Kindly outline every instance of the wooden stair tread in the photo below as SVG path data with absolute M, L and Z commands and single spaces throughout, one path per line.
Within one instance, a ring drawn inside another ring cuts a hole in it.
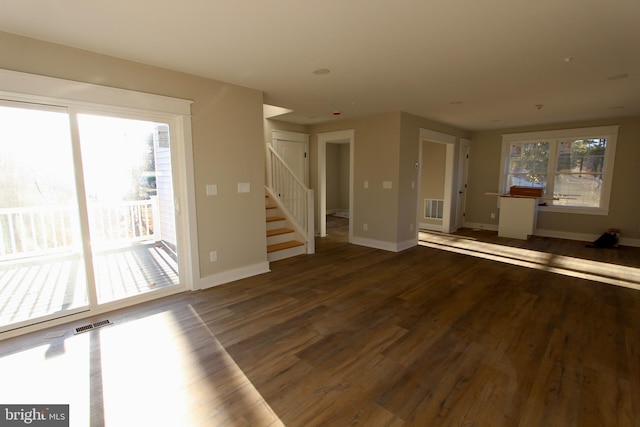
M 265 208 L 268 209 L 276 209 L 278 208 L 277 205 L 266 205 Z
M 300 246 L 305 244 L 303 242 L 292 240 L 294 241 L 289 241 L 275 244 L 267 246 L 267 253 L 275 252 L 276 251 L 295 247 Z
M 279 216 L 274 216 L 272 217 L 267 217 L 266 220 L 268 222 L 272 222 L 276 221 L 285 220 L 285 217 Z
M 278 228 L 280 229 L 268 230 L 267 231 L 267 237 L 290 233 L 294 232 L 294 230 L 290 228 Z

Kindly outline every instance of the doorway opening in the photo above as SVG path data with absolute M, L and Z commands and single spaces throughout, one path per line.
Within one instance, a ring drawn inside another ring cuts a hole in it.
M 342 223 L 348 220 L 348 241 L 351 242 L 353 237 L 353 191 L 354 147 L 354 129 L 348 130 L 323 133 L 318 134 L 318 233 L 321 238 L 327 235 L 327 215 L 329 214 L 342 219 Z
M 456 220 L 452 213 L 456 208 L 458 201 L 453 195 L 455 191 L 454 174 L 456 168 L 454 163 L 456 142 L 456 137 L 442 133 L 425 129 L 420 129 L 419 152 L 419 172 L 417 221 L 419 229 L 429 230 L 449 233 L 456 230 Z

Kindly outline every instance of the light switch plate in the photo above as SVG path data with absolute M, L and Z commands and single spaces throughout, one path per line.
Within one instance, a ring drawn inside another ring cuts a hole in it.
M 217 195 L 217 185 L 215 184 L 210 184 L 206 185 L 206 194 L 209 196 L 213 196 Z
M 250 183 L 238 183 L 238 193 L 249 193 L 250 191 Z
M 383 181 L 383 189 L 391 189 L 392 187 L 392 181 Z

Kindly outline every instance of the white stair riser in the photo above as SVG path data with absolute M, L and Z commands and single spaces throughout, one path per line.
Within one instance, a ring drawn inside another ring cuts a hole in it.
M 295 236 L 295 232 L 288 232 L 290 233 L 285 233 L 277 235 L 267 237 L 267 245 L 271 245 L 275 244 L 282 243 L 289 241 L 294 240 Z
M 283 220 L 277 220 L 279 221 L 275 221 L 267 222 L 266 227 L 267 230 L 273 230 L 283 228 L 285 227 L 285 221 Z
M 267 208 L 266 211 L 266 216 L 267 218 L 277 216 L 279 216 L 279 213 L 277 208 Z
M 301 245 L 296 247 L 284 249 L 279 251 L 268 253 L 268 262 L 276 261 L 295 256 L 304 254 L 306 253 L 306 249 L 305 245 Z

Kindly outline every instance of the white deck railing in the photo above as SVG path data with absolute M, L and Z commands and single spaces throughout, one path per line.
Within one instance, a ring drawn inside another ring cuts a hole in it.
M 311 254 L 315 252 L 314 214 L 314 196 L 313 191 L 305 186 L 295 175 L 284 161 L 271 146 L 268 146 L 268 189 L 277 200 L 277 202 L 296 230 L 306 241 L 307 247 L 307 253 Z
M 47 207 L 5 208 L 0 209 L 0 260 L 36 256 L 79 245 L 81 241 L 77 224 L 75 208 L 60 206 Z M 135 241 L 156 239 L 153 226 L 155 218 L 159 218 L 157 199 L 153 196 L 150 200 L 131 201 L 110 205 L 88 204 L 91 235 L 92 242 Z

